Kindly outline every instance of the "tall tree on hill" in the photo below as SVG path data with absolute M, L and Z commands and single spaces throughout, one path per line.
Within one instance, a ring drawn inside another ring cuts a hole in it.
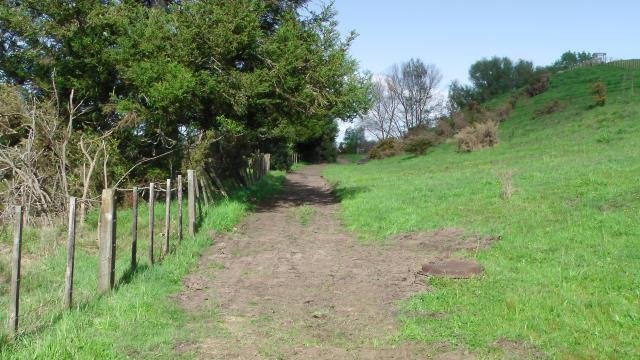
M 412 59 L 404 63 L 394 65 L 387 79 L 387 86 L 390 93 L 395 98 L 399 105 L 403 128 L 404 131 L 422 125 L 428 126 L 432 119 L 437 106 L 435 92 L 442 78 L 440 71 L 433 65 L 425 65 L 423 61 L 419 59 Z

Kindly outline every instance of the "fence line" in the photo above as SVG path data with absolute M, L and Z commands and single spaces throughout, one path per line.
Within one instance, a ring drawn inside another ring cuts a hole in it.
M 178 205 L 177 232 L 178 246 L 183 240 L 183 175 L 177 175 L 176 187 L 172 187 L 172 179 L 166 179 L 166 189 L 159 188 L 155 182 L 151 182 L 148 187 L 134 187 L 130 189 L 114 188 L 104 189 L 100 198 L 100 211 L 98 227 L 98 293 L 108 293 L 113 289 L 115 282 L 116 248 L 117 192 L 132 192 L 131 263 L 131 270 L 135 270 L 137 266 L 138 196 L 140 190 L 149 190 L 148 212 L 149 218 L 149 265 L 154 266 L 154 246 L 155 200 L 158 192 L 165 192 L 165 215 L 164 240 L 162 248 L 163 261 L 168 256 L 170 248 L 171 226 L 171 207 L 172 192 L 176 190 Z M 11 291 L 9 325 L 14 336 L 18 335 L 22 238 L 24 219 L 23 206 L 15 206 L 15 225 L 12 264 Z M 215 188 L 211 180 L 204 176 L 198 176 L 195 170 L 187 170 L 188 227 L 190 236 L 194 236 L 197 230 L 196 207 L 203 199 L 206 207 L 213 202 L 212 192 Z M 76 220 L 76 204 L 80 203 L 82 207 L 87 202 L 95 202 L 91 199 L 82 200 L 71 196 L 69 202 L 67 250 L 67 257 L 65 277 L 64 302 L 65 309 L 72 309 L 74 259 L 75 255 Z M 248 167 L 241 172 L 245 180 L 245 185 L 250 185 L 259 180 L 270 171 L 270 154 L 256 154 L 250 161 Z M 215 174 L 212 178 L 222 194 L 227 195 Z M 294 164 L 298 163 L 298 155 L 294 153 L 292 157 Z M 212 176 L 202 169 L 205 175 Z

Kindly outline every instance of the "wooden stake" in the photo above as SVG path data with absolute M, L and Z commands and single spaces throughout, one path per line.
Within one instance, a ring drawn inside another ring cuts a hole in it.
M 170 239 L 170 224 L 171 216 L 170 218 L 171 194 L 171 179 L 166 179 L 165 214 L 165 222 L 164 237 L 163 252 L 163 256 L 167 255 L 169 251 Z
M 64 305 L 66 309 L 72 309 L 73 291 L 74 263 L 75 249 L 76 225 L 76 207 L 77 199 L 74 197 L 70 197 L 69 202 L 68 227 L 67 256 L 67 261 L 65 277 Z
M 137 239 L 138 217 L 138 188 L 133 186 L 132 197 L 132 223 L 131 236 L 132 240 L 131 247 L 131 269 L 134 270 L 137 268 Z
M 155 207 L 155 183 L 150 183 L 149 192 L 149 250 L 148 254 L 149 260 L 149 264 L 152 265 L 154 264 L 154 223 L 155 215 L 154 217 Z
M 182 175 L 177 175 L 177 190 L 178 212 L 177 228 L 178 236 L 178 243 L 182 242 L 183 236 L 183 188 L 182 190 L 183 184 Z
M 187 170 L 188 202 L 188 230 L 190 235 L 193 236 L 195 235 L 196 218 L 196 202 L 195 195 L 196 197 L 195 182 L 195 175 L 193 170 Z
M 10 299 L 10 313 L 9 318 L 11 330 L 14 336 L 17 335 L 18 330 L 19 310 L 19 298 L 20 282 L 21 260 L 22 235 L 23 225 L 23 219 L 24 215 L 22 206 L 15 206 L 15 226 L 13 248 Z
M 202 193 L 205 204 L 205 206 L 209 207 L 209 196 L 208 191 L 206 185 L 204 181 L 204 177 L 202 176 L 199 177 Z
M 115 281 L 116 233 L 116 218 L 115 193 L 115 189 L 104 189 L 102 193 L 100 218 L 99 237 L 99 255 L 98 290 L 102 293 L 107 293 L 113 288 Z

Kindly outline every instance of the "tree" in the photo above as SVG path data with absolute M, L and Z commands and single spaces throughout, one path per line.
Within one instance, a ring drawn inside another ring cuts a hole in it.
M 510 91 L 514 88 L 513 77 L 514 69 L 513 62 L 507 57 L 494 57 L 490 59 L 483 59 L 476 62 L 470 67 L 469 76 L 473 84 L 479 95 L 481 101 L 485 101 L 494 96 Z
M 440 71 L 433 65 L 425 65 L 423 61 L 419 59 L 411 59 L 407 62 L 393 66 L 390 73 L 387 78 L 386 84 L 389 92 L 399 104 L 400 116 L 402 120 L 402 131 L 421 125 L 429 125 L 433 118 L 439 104 L 435 95 L 436 89 L 442 78 Z
M 201 166 L 193 155 L 195 146 L 204 138 L 213 139 L 201 149 L 214 167 L 225 176 L 238 177 L 245 160 L 252 152 L 269 150 L 286 151 L 294 146 L 309 148 L 327 154 L 337 131 L 335 120 L 350 121 L 366 112 L 370 104 L 368 76 L 360 73 L 356 62 L 348 53 L 355 34 L 342 35 L 338 32 L 335 12 L 331 6 L 314 13 L 302 8 L 306 0 L 249 0 L 227 1 L 201 0 L 182 1 L 162 0 L 103 1 L 9 0 L 0 4 L 0 82 L 19 86 L 31 95 L 44 99 L 55 99 L 65 119 L 64 109 L 69 109 L 69 96 L 73 91 L 79 104 L 73 130 L 100 135 L 110 134 L 116 156 L 111 156 L 108 168 L 114 174 L 124 172 L 142 159 L 155 158 L 129 172 L 130 182 L 147 181 L 146 176 L 168 177 L 182 166 Z M 29 132 L 25 131 L 0 139 L 17 142 Z M 168 151 L 170 156 L 154 158 Z M 273 157 L 287 158 L 285 153 Z
M 476 90 L 471 86 L 461 84 L 456 79 L 450 83 L 448 94 L 448 113 L 451 114 L 458 111 L 462 111 L 467 109 L 472 102 L 478 101 L 478 95 Z
M 366 143 L 365 131 L 363 127 L 359 126 L 347 128 L 345 132 L 344 139 L 341 145 L 342 152 L 347 153 L 360 153 L 362 148 Z
M 561 55 L 561 56 L 552 66 L 553 69 L 560 70 L 566 70 L 583 63 L 586 63 L 592 61 L 595 54 L 584 51 L 578 52 L 567 51 Z
M 371 93 L 373 106 L 361 119 L 362 127 L 379 141 L 392 137 L 399 137 L 402 133 L 400 121 L 400 115 L 399 102 L 396 97 L 389 93 L 385 79 L 379 79 L 372 84 Z

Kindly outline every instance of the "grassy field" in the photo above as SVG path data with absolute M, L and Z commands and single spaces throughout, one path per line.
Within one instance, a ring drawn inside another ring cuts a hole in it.
M 130 270 L 130 246 L 131 210 L 118 210 L 117 241 L 117 288 L 112 294 L 102 297 L 96 296 L 97 272 L 95 229 L 97 213 L 91 213 L 77 246 L 74 295 L 75 307 L 72 311 L 61 311 L 66 256 L 64 243 L 65 231 L 63 227 L 45 231 L 28 229 L 24 241 L 23 279 L 21 293 L 20 336 L 14 341 L 8 337 L 4 325 L 0 345 L 0 359 L 46 359 L 91 358 L 110 359 L 133 358 L 176 358 L 174 347 L 177 341 L 187 341 L 194 336 L 193 331 L 182 328 L 188 316 L 170 296 L 182 290 L 182 279 L 198 259 L 198 255 L 212 243 L 211 231 L 231 231 L 251 207 L 251 202 L 265 199 L 278 192 L 284 180 L 283 173 L 273 172 L 251 188 L 237 191 L 227 200 L 220 199 L 203 211 L 201 230 L 192 238 L 186 235 L 184 241 L 168 257 L 152 267 L 148 266 L 147 256 L 148 244 L 148 209 L 144 205 L 139 208 L 139 268 L 134 274 Z M 156 211 L 156 257 L 160 252 L 162 239 L 160 235 L 164 222 L 164 204 L 158 204 Z M 8 291 L 6 281 L 2 280 L 0 308 L 7 309 Z M 7 279 L 6 265 L 10 254 L 3 254 L 0 274 Z M 12 235 L 6 230 L 1 237 L 1 243 L 6 247 Z M 7 311 L 1 311 L 0 323 L 7 324 Z
M 460 226 L 471 234 L 499 235 L 503 238 L 489 249 L 465 256 L 477 258 L 486 268 L 486 275 L 480 279 L 462 281 L 429 279 L 434 291 L 416 296 L 403 304 L 403 337 L 428 342 L 447 342 L 475 352 L 486 358 L 502 357 L 495 341 L 506 339 L 531 344 L 551 358 L 572 359 L 603 358 L 640 358 L 640 110 L 640 89 L 632 89 L 627 70 L 606 66 L 596 66 L 557 74 L 552 79 L 550 90 L 534 98 L 521 100 L 513 114 L 500 128 L 501 143 L 497 147 L 467 154 L 457 153 L 454 143 L 445 144 L 432 149 L 423 157 L 403 156 L 357 165 L 332 165 L 324 175 L 334 183 L 343 203 L 342 217 L 347 225 L 367 241 L 377 241 L 398 233 Z M 590 86 L 600 79 L 608 86 L 608 101 L 604 107 L 591 108 Z M 549 115 L 537 116 L 535 111 L 556 100 L 560 101 L 562 110 Z M 511 174 L 515 194 L 509 198 L 503 198 L 506 174 Z M 498 105 L 505 97 L 490 104 Z M 433 312 L 447 315 L 434 317 Z

